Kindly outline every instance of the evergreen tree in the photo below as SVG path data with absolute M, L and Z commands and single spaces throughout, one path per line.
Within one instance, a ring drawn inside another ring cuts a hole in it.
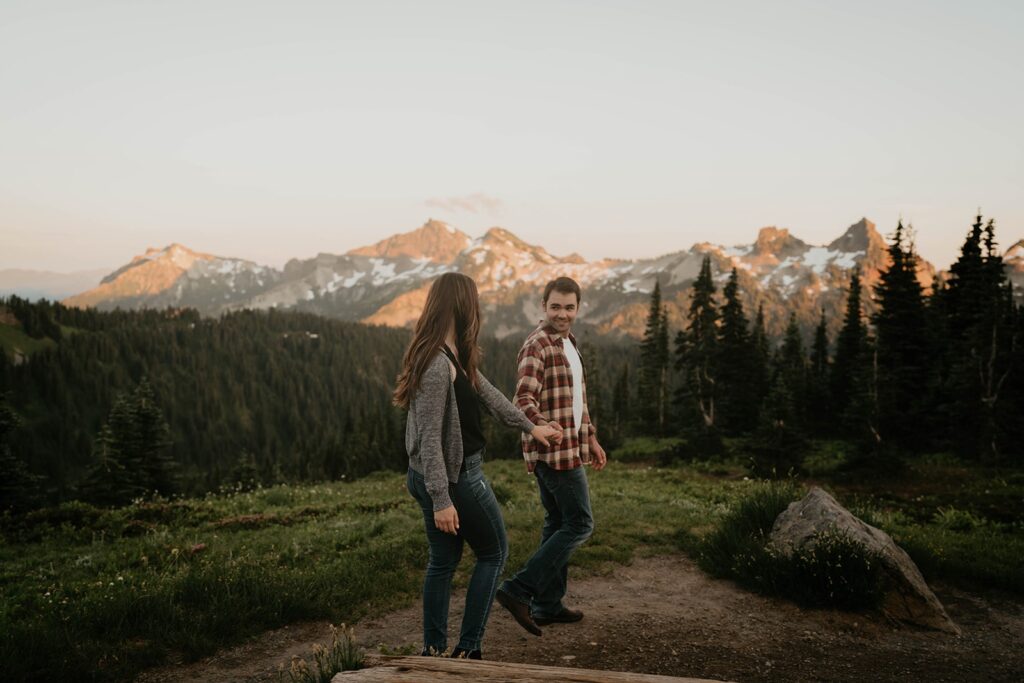
M 144 377 L 137 386 L 131 398 L 130 411 L 132 426 L 131 432 L 136 452 L 132 457 L 134 461 L 141 464 L 140 483 L 145 490 L 167 495 L 174 493 L 178 490 L 176 479 L 176 467 L 167 449 L 172 444 L 169 427 L 160 408 L 157 404 L 155 394 L 148 379 Z
M 882 438 L 891 440 L 902 449 L 916 451 L 927 445 L 930 437 L 925 418 L 927 387 L 931 371 L 929 364 L 931 350 L 927 336 L 928 324 L 922 288 L 917 278 L 918 257 L 908 230 L 899 221 L 888 248 L 890 264 L 880 275 L 880 280 L 875 290 L 878 310 L 873 319 L 876 332 L 879 374 L 878 387 L 879 425 Z
M 677 361 L 676 366 L 680 373 L 681 381 L 676 400 L 684 428 L 692 434 L 698 449 L 704 452 L 721 451 L 720 435 L 718 431 L 716 407 L 716 378 L 718 354 L 718 311 L 714 296 L 716 290 L 711 273 L 710 257 L 705 255 L 700 272 L 693 286 L 691 303 L 688 313 L 688 325 L 686 330 L 679 333 L 676 344 Z
M 719 406 L 719 413 L 724 428 L 736 432 L 750 431 L 755 427 L 760 396 L 750 390 L 754 369 L 753 348 L 747 320 L 739 296 L 738 273 L 734 267 L 724 290 L 725 303 L 721 311 L 721 323 L 719 331 L 717 367 Z
M 797 399 L 790 385 L 783 373 L 778 373 L 773 381 L 772 388 L 761 409 L 758 427 L 754 436 L 749 469 L 756 476 L 772 478 L 783 478 L 796 473 L 800 470 L 807 447 L 807 441 L 801 428 L 797 425 L 798 419 Z
M 613 394 L 613 412 L 610 423 L 608 446 L 613 447 L 621 443 L 631 421 L 632 409 L 630 390 L 630 381 L 629 364 L 625 363 L 614 387 Z
M 30 472 L 26 464 L 12 452 L 10 445 L 11 436 L 21 423 L 20 417 L 8 406 L 5 395 L 0 394 L 0 513 L 9 512 L 22 512 L 37 506 L 40 501 L 40 477 Z
M 792 410 L 788 418 L 788 426 L 797 429 L 805 429 L 808 399 L 808 363 L 799 327 L 795 314 L 791 314 L 786 329 L 784 339 L 776 359 L 775 384 L 781 381 L 792 401 Z
M 126 466 L 123 455 L 118 449 L 118 439 L 109 423 L 102 426 L 93 443 L 93 462 L 80 488 L 84 497 L 94 504 L 106 506 L 124 506 L 143 493 L 143 489 L 134 481 L 135 475 Z
M 867 362 L 865 354 L 867 342 L 867 331 L 863 318 L 861 300 L 862 288 L 859 267 L 852 270 L 843 326 L 836 340 L 836 351 L 830 378 L 833 415 L 840 424 L 850 402 L 853 391 L 854 377 L 863 373 L 863 364 Z
M 639 401 L 640 410 L 645 429 L 656 434 L 664 434 L 666 425 L 666 408 L 668 385 L 668 331 L 666 311 L 662 305 L 660 283 L 656 280 L 652 293 L 644 335 L 641 345 Z
M 756 405 L 760 406 L 769 393 L 771 386 L 771 352 L 766 329 L 763 304 L 759 304 L 751 332 L 751 382 L 750 386 L 752 397 Z
M 1006 430 L 1001 424 L 1000 395 L 1013 367 L 1015 339 L 1015 315 L 1011 289 L 1005 274 L 1003 261 L 996 242 L 994 220 L 985 224 L 979 214 L 963 245 L 957 262 L 951 267 L 949 282 L 940 299 L 945 318 L 945 380 L 940 403 L 947 422 L 959 426 L 952 434 L 953 442 L 961 453 L 995 459 L 1000 455 L 1000 434 Z
M 829 343 L 824 309 L 822 309 L 820 320 L 816 329 L 810 357 L 810 370 L 808 378 L 808 418 L 810 431 L 820 435 L 828 434 L 832 414 L 829 381 L 830 364 L 829 359 Z
M 879 401 L 879 388 L 880 378 L 877 346 L 869 336 L 864 342 L 850 377 L 847 405 L 842 417 L 844 434 L 852 439 L 856 448 L 847 459 L 846 468 L 870 470 L 876 474 L 898 469 L 902 463 L 899 451 L 883 443 L 880 427 L 881 416 Z

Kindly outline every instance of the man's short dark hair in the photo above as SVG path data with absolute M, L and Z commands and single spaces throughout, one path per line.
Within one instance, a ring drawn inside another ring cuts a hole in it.
M 544 289 L 542 302 L 546 305 L 548 299 L 552 291 L 556 291 L 563 294 L 568 294 L 572 293 L 576 295 L 578 306 L 581 300 L 581 289 L 578 283 L 570 277 L 559 277 L 549 282 L 548 282 Z

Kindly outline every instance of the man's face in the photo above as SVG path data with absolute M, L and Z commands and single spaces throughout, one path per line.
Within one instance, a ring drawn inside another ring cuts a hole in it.
M 555 290 L 550 293 L 544 308 L 547 323 L 563 336 L 567 335 L 578 313 L 578 301 L 575 293 L 565 293 Z

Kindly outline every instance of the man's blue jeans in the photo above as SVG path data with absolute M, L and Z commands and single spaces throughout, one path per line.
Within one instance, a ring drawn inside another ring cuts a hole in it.
M 592 533 L 594 526 L 586 474 L 583 467 L 566 470 L 555 470 L 542 463 L 537 463 L 534 473 L 539 487 L 541 502 L 545 509 L 545 517 L 540 546 L 520 571 L 502 584 L 502 591 L 531 606 L 534 618 L 554 617 L 565 608 L 562 601 L 567 589 L 568 561 L 571 555 Z
M 446 534 L 435 527 L 432 500 L 427 492 L 422 474 L 410 468 L 407 477 L 407 487 L 422 509 L 429 548 L 429 558 L 423 590 L 424 648 L 444 652 L 447 648 L 447 631 L 451 582 L 462 555 L 464 542 L 469 544 L 477 559 L 468 587 L 458 647 L 468 651 L 481 649 L 481 644 L 500 575 L 508 555 L 508 542 L 500 507 L 482 471 L 480 455 L 467 457 L 465 470 L 461 473 L 457 484 L 449 486 L 449 492 L 459 517 L 459 531 L 457 535 Z

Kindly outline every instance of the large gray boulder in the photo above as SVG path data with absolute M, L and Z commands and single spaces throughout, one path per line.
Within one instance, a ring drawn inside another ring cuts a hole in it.
M 839 530 L 879 555 L 882 559 L 885 593 L 882 608 L 887 615 L 900 620 L 959 635 L 961 630 L 949 617 L 942 605 L 928 586 L 912 559 L 883 531 L 865 523 L 840 505 L 833 497 L 820 488 L 814 486 L 802 500 L 792 503 L 776 519 L 771 530 L 769 542 L 774 549 L 786 555 L 813 542 L 814 535 L 829 529 Z

